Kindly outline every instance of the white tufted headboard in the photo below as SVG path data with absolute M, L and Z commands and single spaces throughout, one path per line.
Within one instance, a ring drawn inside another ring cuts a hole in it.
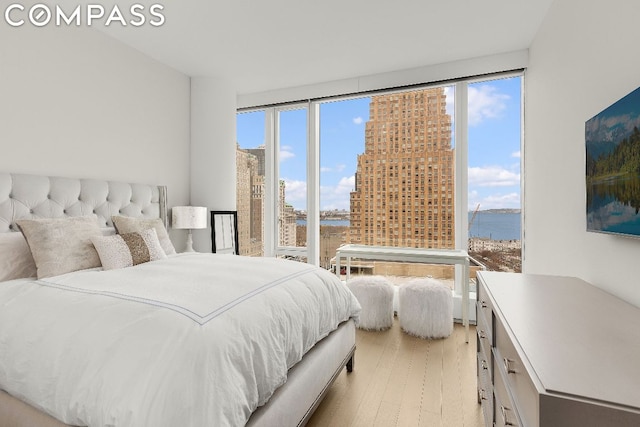
M 20 174 L 0 173 L 0 233 L 5 232 L 18 231 L 15 221 L 24 218 L 52 218 L 68 216 L 80 216 L 96 214 L 102 227 L 113 227 L 111 216 L 119 214 L 132 217 L 161 218 L 166 226 L 167 222 L 166 187 L 87 179 L 77 179 Z

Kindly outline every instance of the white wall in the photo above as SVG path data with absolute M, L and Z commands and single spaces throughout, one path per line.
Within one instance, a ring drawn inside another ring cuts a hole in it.
M 125 181 L 168 185 L 169 206 L 189 203 L 190 78 L 98 32 L 86 28 L 26 27 L 14 28 L 0 24 L 0 163 L 0 171 Z M 184 241 L 183 231 L 174 231 L 171 236 L 179 243 Z
M 640 307 L 640 279 L 638 265 L 640 258 L 640 240 L 586 232 L 585 203 L 585 154 L 584 125 L 587 120 L 640 85 L 640 56 L 636 53 L 640 32 L 637 19 L 640 14 L 640 3 L 626 0 L 597 1 L 593 0 L 555 0 L 530 49 L 529 66 L 526 76 L 525 109 L 524 191 L 525 226 L 524 272 L 577 276 Z
M 210 210 L 236 210 L 236 94 L 234 86 L 223 79 L 211 77 L 193 77 L 192 81 L 191 122 L 191 204 L 199 206 L 205 206 Z M 201 252 L 211 252 L 212 247 L 211 236 L 211 228 L 204 230 L 193 230 L 194 249 Z

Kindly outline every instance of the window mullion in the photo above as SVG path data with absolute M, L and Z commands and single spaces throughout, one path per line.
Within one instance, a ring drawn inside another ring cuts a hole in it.
M 320 104 L 317 102 L 310 102 L 307 111 L 308 116 L 307 123 L 308 138 L 307 161 L 307 262 L 319 267 L 320 255 L 320 229 L 319 225 L 320 217 L 320 153 L 319 149 L 320 137 Z
M 468 129 L 468 83 L 465 81 L 455 83 L 455 117 L 455 171 L 454 175 L 455 183 L 455 248 L 461 250 L 468 250 L 468 244 Z M 462 280 L 470 280 L 463 277 L 461 281 L 456 279 L 462 275 L 462 270 L 461 266 L 456 266 L 454 286 L 456 294 L 462 294 Z
M 278 197 L 278 181 L 276 178 L 279 174 L 278 161 L 277 156 L 279 144 L 277 136 L 278 132 L 278 124 L 276 118 L 276 113 L 274 108 L 265 109 L 265 194 L 263 211 L 264 215 L 263 223 L 264 229 L 264 256 L 275 256 L 278 243 L 277 209 Z

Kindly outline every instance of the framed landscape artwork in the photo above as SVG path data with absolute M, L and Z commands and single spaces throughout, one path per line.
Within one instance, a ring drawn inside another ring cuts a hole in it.
M 587 121 L 585 125 L 586 159 L 586 192 L 587 230 L 591 231 L 640 237 L 640 88 L 638 88 Z

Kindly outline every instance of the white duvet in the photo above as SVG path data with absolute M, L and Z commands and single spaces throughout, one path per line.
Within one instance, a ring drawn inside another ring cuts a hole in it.
M 346 319 L 357 315 L 360 309 L 357 300 L 332 273 L 305 264 L 271 258 L 251 258 L 228 255 L 202 254 L 181 254 L 166 259 L 119 270 L 87 270 L 37 281 L 19 280 L 0 282 L 0 388 L 69 424 L 96 426 L 195 426 L 243 426 L 257 407 L 265 403 L 277 387 L 285 383 L 287 370 L 301 359 L 304 353 Z

